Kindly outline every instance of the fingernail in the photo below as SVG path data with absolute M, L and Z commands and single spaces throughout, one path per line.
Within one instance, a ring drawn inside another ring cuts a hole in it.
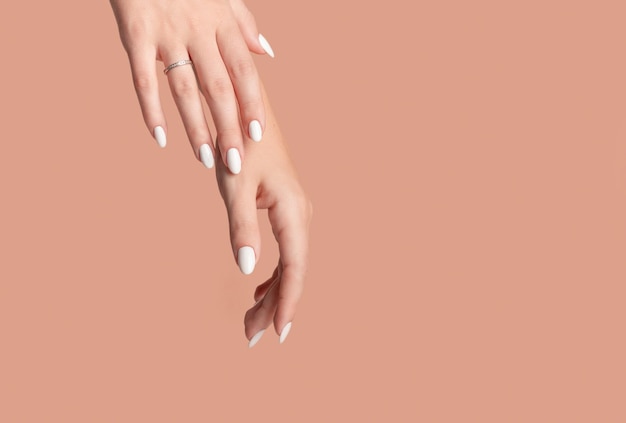
M 284 327 L 281 332 L 279 340 L 281 345 L 284 342 L 288 335 L 290 331 L 292 325 L 291 321 L 284 326 Z
M 241 170 L 241 158 L 239 153 L 236 148 L 232 148 L 227 151 L 227 163 L 228 167 L 233 174 L 239 174 Z
M 263 335 L 265 331 L 265 329 L 263 329 L 256 333 L 250 340 L 248 345 L 250 349 L 251 348 L 256 345 L 256 343 L 260 340 Z
M 164 129 L 160 126 L 156 126 L 153 131 L 153 135 L 157 142 L 160 147 L 163 148 L 166 146 L 166 135 Z
M 251 139 L 256 142 L 260 142 L 262 138 L 262 130 L 260 122 L 258 120 L 254 120 L 250 122 L 249 127 L 249 134 Z
M 214 158 L 211 150 L 208 144 L 203 144 L 200 148 L 200 157 L 201 161 L 204 165 L 206 168 L 210 169 L 214 167 Z
M 252 273 L 255 267 L 256 262 L 255 253 L 253 248 L 249 246 L 244 246 L 239 249 L 237 257 L 239 267 L 243 274 L 248 275 Z
M 270 57 L 274 58 L 275 56 L 273 50 L 271 46 L 264 36 L 260 33 L 258 38 L 261 45 L 263 49 Z

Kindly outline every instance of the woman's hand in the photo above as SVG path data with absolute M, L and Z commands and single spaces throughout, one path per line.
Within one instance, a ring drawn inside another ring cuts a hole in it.
M 260 142 L 265 126 L 265 114 L 257 72 L 249 50 L 260 54 L 265 52 L 274 57 L 268 42 L 258 32 L 252 15 L 241 0 L 110 0 L 117 21 L 122 42 L 129 58 L 135 87 L 146 125 L 162 148 L 166 145 L 167 126 L 160 101 L 154 60 L 162 61 L 165 66 L 186 59 L 192 60 L 194 64 L 174 67 L 167 74 L 171 91 L 183 121 L 188 136 L 197 158 L 209 169 L 214 165 L 214 144 L 203 112 L 200 93 L 204 95 L 213 116 L 222 160 L 233 174 L 239 173 L 244 154 L 244 137 Z
M 280 258 L 275 271 L 269 279 L 257 287 L 254 296 L 256 303 L 245 315 L 245 333 L 251 347 L 256 344 L 267 327 L 273 323 L 282 344 L 290 330 L 296 307 L 302 293 L 307 265 L 309 226 L 312 213 L 311 205 L 300 185 L 284 145 L 279 129 L 266 99 L 268 122 L 263 145 L 250 145 L 247 149 L 247 166 L 237 178 L 228 172 L 222 163 L 218 163 L 216 172 L 219 188 L 228 212 L 231 242 L 235 259 L 244 275 L 252 273 L 260 256 L 261 244 L 256 209 L 268 209 L 268 215 L 279 249 Z

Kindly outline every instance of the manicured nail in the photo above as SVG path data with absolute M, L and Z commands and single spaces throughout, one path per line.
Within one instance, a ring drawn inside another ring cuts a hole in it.
M 227 151 L 227 163 L 228 167 L 233 174 L 239 174 L 241 170 L 241 158 L 239 153 L 236 148 L 232 148 Z
M 249 134 L 251 139 L 256 142 L 260 142 L 262 138 L 262 130 L 260 122 L 256 120 L 254 120 L 250 122 L 249 127 Z
M 290 331 L 292 324 L 293 323 L 289 322 L 283 328 L 281 332 L 279 340 L 281 345 L 284 342 L 288 335 Z
M 214 167 L 214 158 L 211 150 L 208 144 L 203 144 L 200 148 L 200 157 L 201 161 L 204 165 L 206 168 L 210 169 Z
M 255 253 L 253 248 L 249 246 L 244 246 L 239 249 L 237 257 L 239 267 L 243 274 L 248 275 L 252 273 L 255 267 L 256 262 Z
M 166 135 L 164 129 L 160 126 L 158 126 L 154 128 L 153 135 L 157 142 L 160 147 L 163 148 L 166 146 Z
M 249 348 L 251 348 L 256 345 L 256 343 L 260 340 L 263 335 L 265 331 L 265 329 L 258 331 L 250 340 L 249 343 Z
M 261 45 L 263 49 L 270 57 L 274 58 L 275 56 L 273 50 L 271 46 L 264 36 L 260 33 L 258 38 Z

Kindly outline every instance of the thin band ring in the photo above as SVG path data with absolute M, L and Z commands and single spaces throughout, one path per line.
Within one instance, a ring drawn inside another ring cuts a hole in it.
M 187 59 L 183 60 L 181 60 L 173 63 L 168 66 L 163 70 L 164 74 L 166 74 L 171 70 L 176 67 L 186 65 L 194 63 L 191 60 Z

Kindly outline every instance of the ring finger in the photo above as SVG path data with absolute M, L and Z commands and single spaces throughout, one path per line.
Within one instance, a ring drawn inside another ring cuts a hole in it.
M 201 161 L 207 168 L 212 168 L 214 164 L 214 149 L 212 139 L 203 110 L 196 76 L 192 65 L 183 65 L 172 68 L 167 72 L 167 76 L 171 92 L 180 114 L 188 137 L 197 159 Z M 162 54 L 164 65 L 168 65 L 186 59 L 191 59 L 186 49 L 179 48 L 177 49 L 168 49 L 166 53 Z

